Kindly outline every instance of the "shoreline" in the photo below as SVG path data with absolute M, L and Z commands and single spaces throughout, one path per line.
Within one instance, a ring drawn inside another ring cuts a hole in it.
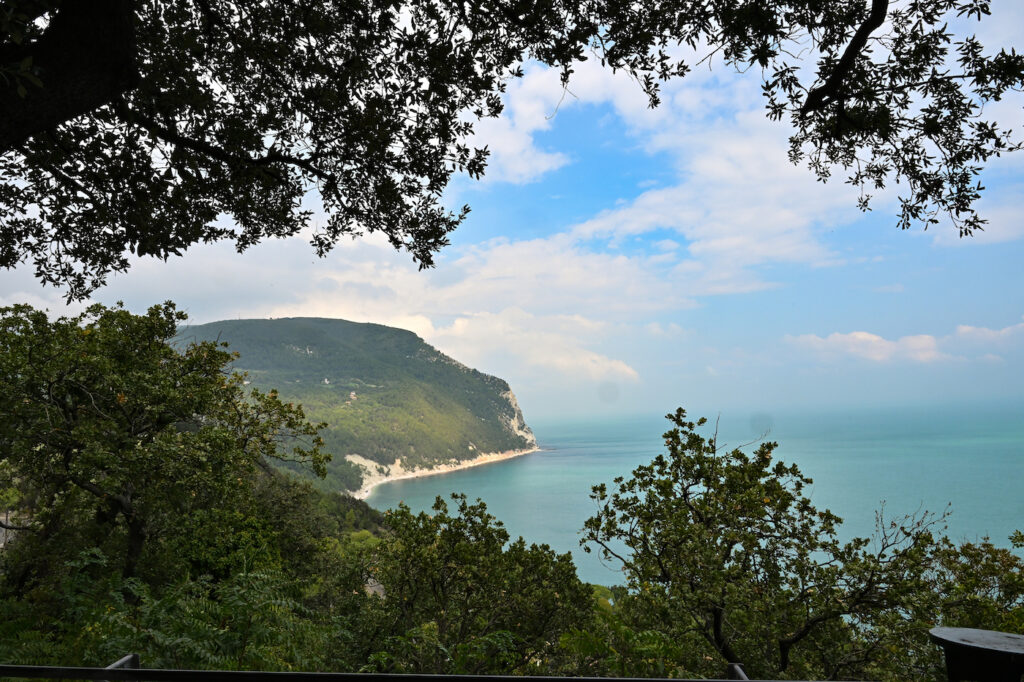
M 362 467 L 365 471 L 361 488 L 348 494 L 358 499 L 365 500 L 377 486 L 388 482 L 440 475 L 487 464 L 503 461 L 540 451 L 540 447 L 535 445 L 529 448 L 492 453 L 484 453 L 467 460 L 450 460 L 446 463 L 439 464 L 431 468 L 405 470 L 399 457 L 392 465 L 383 465 L 358 455 L 351 454 L 344 456 L 347 460 Z

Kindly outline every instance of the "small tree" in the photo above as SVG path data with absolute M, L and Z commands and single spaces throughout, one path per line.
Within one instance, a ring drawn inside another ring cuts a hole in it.
M 241 500 L 252 492 L 253 475 L 272 457 L 305 462 L 322 475 L 327 457 L 319 449 L 318 427 L 307 422 L 300 407 L 280 402 L 275 393 L 244 392 L 242 376 L 229 374 L 227 367 L 233 356 L 216 343 L 193 344 L 179 351 L 168 344 L 185 315 L 168 303 L 137 316 L 123 309 L 95 305 L 79 316 L 51 321 L 43 312 L 24 306 L 0 309 L 0 410 L 0 449 L 8 472 L 23 492 L 24 520 L 12 553 L 8 551 L 6 578 L 21 587 L 65 562 L 46 560 L 55 553 L 66 559 L 84 548 L 99 547 L 109 556 L 125 578 L 137 575 L 147 555 L 157 556 L 154 544 L 182 534 L 200 514 L 226 522 L 240 517 Z M 224 542 L 242 543 L 241 528 L 217 530 Z M 150 570 L 164 570 L 154 559 Z
M 570 554 L 556 555 L 547 545 L 528 545 L 521 537 L 510 543 L 507 530 L 487 512 L 483 502 L 469 503 L 463 495 L 454 495 L 457 512 L 450 515 L 447 504 L 438 496 L 432 514 L 413 514 L 404 504 L 387 515 L 388 533 L 374 552 L 370 575 L 380 587 L 380 596 L 371 600 L 372 616 L 363 621 L 377 623 L 377 633 L 364 632 L 385 643 L 385 648 L 372 656 L 373 667 L 389 671 L 458 674 L 514 674 L 537 670 L 556 650 L 561 634 L 588 623 L 594 605 L 591 588 L 578 580 Z
M 879 519 L 879 531 L 872 540 L 857 538 L 843 545 L 837 538 L 838 516 L 815 508 L 802 491 L 812 482 L 793 465 L 772 461 L 776 443 L 763 443 L 750 455 L 738 449 L 721 452 L 714 437 L 706 438 L 694 431 L 707 420 L 689 421 L 681 408 L 668 417 L 675 427 L 663 435 L 668 452 L 634 471 L 631 479 L 616 478 L 614 493 L 604 485 L 594 486 L 592 495 L 599 512 L 585 523 L 582 543 L 596 547 L 602 558 L 623 564 L 630 592 L 617 601 L 618 610 L 635 629 L 670 634 L 682 666 L 699 674 L 720 675 L 725 662 L 742 662 L 752 677 L 832 678 L 858 675 L 881 658 L 889 637 L 900 624 L 922 627 L 909 613 L 922 617 L 919 595 L 929 592 L 934 542 L 930 531 L 935 519 L 926 515 L 886 523 Z

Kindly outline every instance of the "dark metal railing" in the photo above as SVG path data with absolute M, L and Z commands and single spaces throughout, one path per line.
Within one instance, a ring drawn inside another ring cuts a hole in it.
M 293 672 L 157 669 L 142 669 L 138 654 L 129 654 L 105 668 L 89 667 L 15 665 L 0 665 L 0 678 L 83 680 L 134 682 L 666 682 L 657 678 L 612 678 L 533 676 L 529 677 L 502 675 L 369 674 L 365 673 Z M 726 680 L 748 680 L 740 663 L 729 663 L 726 668 L 724 680 L 703 680 L 699 682 L 724 682 Z M 673 682 L 698 682 L 694 680 L 673 680 Z

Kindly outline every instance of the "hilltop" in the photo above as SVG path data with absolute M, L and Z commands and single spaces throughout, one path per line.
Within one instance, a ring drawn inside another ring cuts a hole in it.
M 224 340 L 239 356 L 233 369 L 248 373 L 251 384 L 264 390 L 276 389 L 284 400 L 302 403 L 310 420 L 328 422 L 323 434 L 327 451 L 333 454 L 326 483 L 330 488 L 357 491 L 365 477 L 394 469 L 401 471 L 432 469 L 473 460 L 484 454 L 531 448 L 536 442 L 506 381 L 471 369 L 433 348 L 412 332 L 382 325 L 323 318 L 287 318 L 277 319 L 228 320 L 180 328 L 178 342 Z M 356 460 L 378 470 L 370 472 Z

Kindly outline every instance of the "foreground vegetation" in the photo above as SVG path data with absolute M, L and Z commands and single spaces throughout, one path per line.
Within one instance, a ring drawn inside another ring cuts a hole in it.
M 1020 557 L 986 542 L 955 545 L 939 534 L 942 519 L 925 515 L 880 522 L 875 538 L 838 542 L 839 518 L 812 505 L 802 492 L 811 479 L 774 458 L 775 443 L 765 443 L 752 453 L 721 451 L 681 409 L 672 415 L 663 455 L 612 485 L 593 488 L 598 512 L 584 524 L 583 546 L 622 566 L 624 584 L 607 590 L 580 583 L 570 557 L 510 536 L 481 502 L 438 500 L 430 516 L 401 507 L 383 517 L 356 500 L 321 491 L 267 463 L 279 459 L 324 475 L 328 454 L 302 409 L 270 391 L 249 390 L 240 376 L 227 373 L 233 355 L 211 341 L 176 350 L 167 344 L 184 316 L 168 303 L 139 316 L 95 305 L 80 317 L 53 321 L 25 305 L 0 310 L 0 492 L 6 509 L 7 542 L 0 556 L 0 661 L 105 665 L 129 651 L 140 652 L 146 667 L 407 672 L 671 676 L 720 676 L 726 661 L 742 661 L 752 677 L 815 679 L 944 679 L 941 657 L 925 633 L 936 624 L 1024 631 L 1024 582 Z

